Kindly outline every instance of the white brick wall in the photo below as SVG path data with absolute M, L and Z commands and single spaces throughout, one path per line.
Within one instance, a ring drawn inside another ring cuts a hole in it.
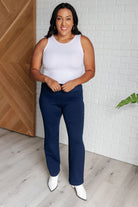
M 96 70 L 95 77 L 83 85 L 83 90 L 85 106 L 85 114 L 84 139 L 85 149 L 89 151 L 130 163 L 138 165 L 138 105 L 134 104 L 125 106 L 119 110 L 114 107 L 119 103 L 119 101 L 127 97 L 134 92 L 138 93 L 138 14 L 138 0 L 78 0 L 74 1 L 69 0 L 68 3 L 71 3 L 76 9 L 79 19 L 79 28 L 83 34 L 87 36 L 92 42 L 95 48 Z M 37 0 L 37 41 L 41 39 L 47 32 L 49 27 L 49 23 L 52 12 L 56 5 L 62 2 L 57 0 Z M 40 82 L 37 85 L 37 107 L 36 136 L 44 137 L 42 120 L 38 104 L 38 100 L 40 91 Z M 60 124 L 60 142 L 67 144 L 68 141 L 66 129 L 64 121 L 62 116 Z

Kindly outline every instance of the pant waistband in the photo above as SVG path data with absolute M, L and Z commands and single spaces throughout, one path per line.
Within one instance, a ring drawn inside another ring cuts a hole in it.
M 69 92 L 80 90 L 82 90 L 82 84 L 78 85 L 73 89 Z M 51 89 L 50 88 L 47 84 L 48 83 L 42 82 L 42 85 L 40 86 L 45 87 L 49 90 L 53 90 Z M 65 85 L 60 83 L 59 83 L 60 86 Z

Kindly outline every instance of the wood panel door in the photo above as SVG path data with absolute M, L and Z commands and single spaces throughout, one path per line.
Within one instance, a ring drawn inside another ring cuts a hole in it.
M 28 135 L 33 136 L 35 135 L 35 126 L 36 90 L 36 86 L 35 81 L 31 80 L 29 75 L 30 71 L 30 66 L 33 50 L 36 40 L 35 38 L 36 34 L 35 20 L 36 8 L 36 4 L 35 0 L 0 0 L 0 127 L 4 128 Z

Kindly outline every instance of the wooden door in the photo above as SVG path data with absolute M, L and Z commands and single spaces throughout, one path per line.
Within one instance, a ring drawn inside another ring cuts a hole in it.
M 0 3 L 0 127 L 4 128 L 28 135 L 33 136 L 35 135 L 35 124 L 36 90 L 36 86 L 35 81 L 31 80 L 29 74 L 32 55 L 35 44 L 35 39 L 36 29 L 35 24 L 36 4 L 35 0 L 1 0 Z

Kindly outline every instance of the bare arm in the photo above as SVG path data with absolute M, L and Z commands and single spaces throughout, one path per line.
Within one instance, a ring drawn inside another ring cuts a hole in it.
M 40 71 L 42 63 L 42 61 L 43 51 L 47 43 L 48 39 L 44 38 L 45 39 L 41 39 L 36 45 L 33 53 L 32 61 L 31 65 L 30 72 L 31 77 L 37 81 L 44 82 L 48 83 L 47 84 L 54 92 L 57 91 L 61 90 L 61 87 L 58 82 L 47 76 L 42 74 Z
M 82 45 L 84 52 L 84 59 L 85 73 L 80 77 L 70 81 L 64 84 L 62 87 L 65 91 L 69 91 L 74 88 L 74 87 L 78 85 L 86 82 L 93 78 L 95 75 L 95 59 L 94 50 L 93 46 L 91 42 L 87 37 L 83 36 L 82 35 L 81 40 Z
M 46 44 L 47 42 L 43 39 L 41 40 L 36 44 L 33 54 L 32 61 L 31 65 L 30 72 L 31 77 L 37 81 L 46 82 L 46 81 L 48 78 L 49 77 L 42 75 L 44 74 L 41 74 L 40 70 L 42 62 L 42 56 L 44 47 L 44 43 Z

